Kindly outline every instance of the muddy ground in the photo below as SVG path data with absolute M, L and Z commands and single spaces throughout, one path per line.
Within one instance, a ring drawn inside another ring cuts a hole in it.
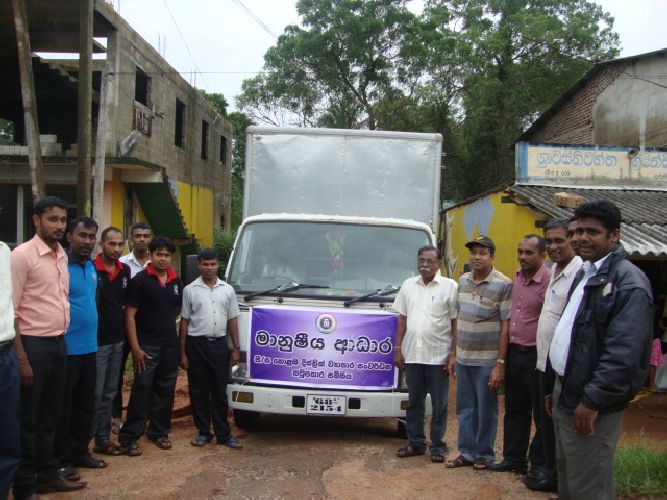
M 467 468 L 451 470 L 440 464 L 432 464 L 428 456 L 399 459 L 395 452 L 405 442 L 396 435 L 396 422 L 392 419 L 355 419 L 335 417 L 303 417 L 263 415 L 258 428 L 252 431 L 233 428 L 245 448 L 239 452 L 217 445 L 195 448 L 188 443 L 194 434 L 191 419 L 187 414 L 188 398 L 182 375 L 177 393 L 176 416 L 186 414 L 174 419 L 171 437 L 174 447 L 169 451 L 162 451 L 143 438 L 140 442 L 144 455 L 140 457 L 108 457 L 109 467 L 100 471 L 82 470 L 83 480 L 88 481 L 88 487 L 80 493 L 45 495 L 44 499 L 87 498 L 175 499 L 180 498 L 344 498 L 348 499 L 387 498 L 517 499 L 547 498 L 551 495 L 532 493 L 521 483 L 521 476 L 505 473 L 477 472 Z M 621 442 L 636 440 L 643 434 L 649 442 L 667 447 L 667 394 L 648 394 L 626 412 Z M 452 459 L 455 455 L 457 426 L 452 386 L 450 390 L 450 409 L 446 437 Z M 497 455 L 502 456 L 502 424 L 496 442 Z

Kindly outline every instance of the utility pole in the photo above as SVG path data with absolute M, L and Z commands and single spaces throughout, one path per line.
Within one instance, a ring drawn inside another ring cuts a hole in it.
M 78 157 L 77 198 L 77 208 L 78 216 L 91 214 L 91 174 L 90 161 L 91 139 L 92 89 L 92 47 L 93 25 L 93 0 L 80 0 L 79 67 L 78 106 L 78 135 L 77 139 Z
M 33 203 L 44 197 L 45 191 L 43 179 L 42 156 L 40 140 L 32 63 L 31 50 L 26 8 L 24 0 L 12 0 L 12 4 L 17 42 L 21 90 L 24 115 L 25 130 L 27 141 L 32 195 Z
M 92 217 L 96 220 L 98 224 L 102 224 L 103 212 L 105 165 L 106 141 L 107 108 L 109 100 L 110 86 L 112 75 L 112 66 L 108 61 L 102 74 L 100 93 L 100 101 L 98 111 L 98 117 L 95 147 L 95 160 L 93 168 L 93 204 Z

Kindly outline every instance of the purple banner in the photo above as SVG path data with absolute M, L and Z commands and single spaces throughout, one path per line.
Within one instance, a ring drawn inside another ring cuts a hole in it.
M 354 311 L 335 309 L 314 309 L 266 306 L 251 308 L 249 363 L 250 377 L 253 382 L 325 388 L 384 390 L 396 387 L 398 374 L 393 365 L 393 348 L 397 323 L 397 318 L 392 314 L 382 312 Z

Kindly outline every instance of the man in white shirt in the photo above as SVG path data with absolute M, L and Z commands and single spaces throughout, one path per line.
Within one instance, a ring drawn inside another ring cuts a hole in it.
M 229 285 L 218 278 L 218 257 L 213 249 L 205 249 L 198 254 L 198 266 L 201 276 L 184 288 L 179 336 L 180 346 L 180 366 L 188 372 L 189 391 L 194 423 L 199 433 L 191 441 L 192 446 L 203 447 L 215 437 L 217 443 L 237 450 L 243 448 L 233 436 L 227 419 L 228 403 L 226 391 L 230 365 L 234 365 L 240 361 L 240 350 L 237 318 L 239 310 L 234 289 Z M 228 338 L 232 340 L 231 352 Z M 213 435 L 211 431 L 211 420 L 213 425 Z
M 572 237 L 568 231 L 571 221 L 567 218 L 549 220 L 545 227 L 545 239 L 547 254 L 554 265 L 552 275 L 545 296 L 544 302 L 538 322 L 536 339 L 537 355 L 536 367 L 540 376 L 539 385 L 540 395 L 539 399 L 542 427 L 541 437 L 545 463 L 539 475 L 527 477 L 525 482 L 528 488 L 535 491 L 557 491 L 556 471 L 555 442 L 553 423 L 550 415 L 546 411 L 544 403 L 547 396 L 551 399 L 551 394 L 548 390 L 551 385 L 547 379 L 546 365 L 549 348 L 555 329 L 566 303 L 569 290 L 582 264 L 581 258 L 575 254 L 574 249 L 571 243 Z
M 442 438 L 446 427 L 449 380 L 447 364 L 451 346 L 452 333 L 456 327 L 457 311 L 456 307 L 457 287 L 456 281 L 440 276 L 441 255 L 435 246 L 424 246 L 418 250 L 418 270 L 421 275 L 405 280 L 394 302 L 393 308 L 399 315 L 394 352 L 394 365 L 405 371 L 409 394 L 409 399 L 406 417 L 407 445 L 398 450 L 400 458 L 425 454 L 426 444 L 424 433 L 425 401 L 427 393 L 431 394 L 432 412 L 430 435 L 431 460 L 436 463 L 444 463 L 447 446 Z
M 568 302 L 556 327 L 549 351 L 549 362 L 556 374 L 553 396 L 552 412 L 555 432 L 559 499 L 615 499 L 613 465 L 614 455 L 620 432 L 624 410 L 646 381 L 653 328 L 651 285 L 643 272 L 627 260 L 627 255 L 620 241 L 621 211 L 607 199 L 581 204 L 574 212 L 577 222 L 575 237 L 579 253 L 585 262 L 575 281 Z
M 0 428 L 2 432 L 0 439 L 0 498 L 8 498 L 10 487 L 19 464 L 21 449 L 19 426 L 20 426 L 20 417 L 19 413 L 20 403 L 19 368 L 13 345 L 15 336 L 14 323 L 14 312 L 12 298 L 12 286 L 10 264 L 10 249 L 5 243 L 0 241 L 0 298 L 0 378 L 3 382 L 0 386 L 0 400 L 2 404 L 0 411 Z

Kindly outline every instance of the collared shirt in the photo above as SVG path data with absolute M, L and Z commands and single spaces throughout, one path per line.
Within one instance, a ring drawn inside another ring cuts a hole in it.
M 124 307 L 131 274 L 130 267 L 118 260 L 112 273 L 108 272 L 102 259 L 102 255 L 100 253 L 95 260 L 95 266 L 98 278 L 98 299 L 97 303 L 98 319 L 98 345 L 107 345 L 119 343 L 125 339 L 125 318 Z
M 146 268 L 150 262 L 150 258 L 145 262 L 143 267 L 136 258 L 136 257 L 133 251 L 123 256 L 119 259 L 121 263 L 126 264 L 130 267 L 131 275 L 130 277 L 133 278 L 140 271 Z
M 451 321 L 457 317 L 456 304 L 457 285 L 455 281 L 436 274 L 433 280 L 425 285 L 421 276 L 405 279 L 392 307 L 400 314 L 407 317 L 406 331 L 401 348 L 405 363 L 414 363 L 432 365 L 444 365 L 451 350 Z
M 65 339 L 68 355 L 80 355 L 93 353 L 97 351 L 97 331 L 98 319 L 96 305 L 97 275 L 94 264 L 89 257 L 82 262 L 76 259 L 72 254 L 68 254 L 69 287 L 70 323 L 65 335 Z
M 0 335 L 0 342 L 5 342 L 11 340 L 15 337 L 14 322 L 14 312 L 12 300 L 11 272 L 10 267 L 10 249 L 4 242 L 0 242 Z
M 139 272 L 130 282 L 127 293 L 127 305 L 137 308 L 135 318 L 138 341 L 142 345 L 153 346 L 172 345 L 177 344 L 176 319 L 181 307 L 182 291 L 182 283 L 172 268 L 167 268 L 167 280 L 162 284 L 150 264 L 144 270 Z
M 524 271 L 520 269 L 516 272 L 513 284 L 511 299 L 512 303 L 511 319 L 509 329 L 509 343 L 525 346 L 535 346 L 538 321 L 551 275 L 551 271 L 543 264 L 530 279 L 526 280 Z
M 20 335 L 45 337 L 62 335 L 69 328 L 70 314 L 70 307 L 68 299 L 69 287 L 69 275 L 67 267 L 67 257 L 61 245 L 57 243 L 55 252 L 36 234 L 32 239 L 16 247 L 11 255 L 12 289 L 14 310 Z
M 594 277 L 609 255 L 608 253 L 606 256 L 594 263 L 586 260 L 583 264 L 584 276 L 573 292 L 556 327 L 549 351 L 549 357 L 552 366 L 558 375 L 563 376 L 564 374 L 569 352 L 572 331 L 576 317 L 584 295 L 584 288 L 590 278 Z
M 557 325 L 565 306 L 567 302 L 567 296 L 578 271 L 581 267 L 583 261 L 580 257 L 575 255 L 563 270 L 551 277 L 538 323 L 536 344 L 537 348 L 537 359 L 536 368 L 543 372 L 546 371 L 546 363 L 549 352 L 549 348 Z
M 456 357 L 458 362 L 466 366 L 493 366 L 497 363 L 501 325 L 501 321 L 511 319 L 511 301 L 512 281 L 494 268 L 486 279 L 476 285 L 473 276 L 473 271 L 463 274 L 459 280 L 458 297 L 458 311 Z
M 200 336 L 217 337 L 226 335 L 227 321 L 239 316 L 239 309 L 234 289 L 228 284 L 218 278 L 213 288 L 209 287 L 200 277 L 184 288 L 183 295 L 183 302 L 181 312 L 181 317 L 189 320 L 188 331 L 189 336 Z

